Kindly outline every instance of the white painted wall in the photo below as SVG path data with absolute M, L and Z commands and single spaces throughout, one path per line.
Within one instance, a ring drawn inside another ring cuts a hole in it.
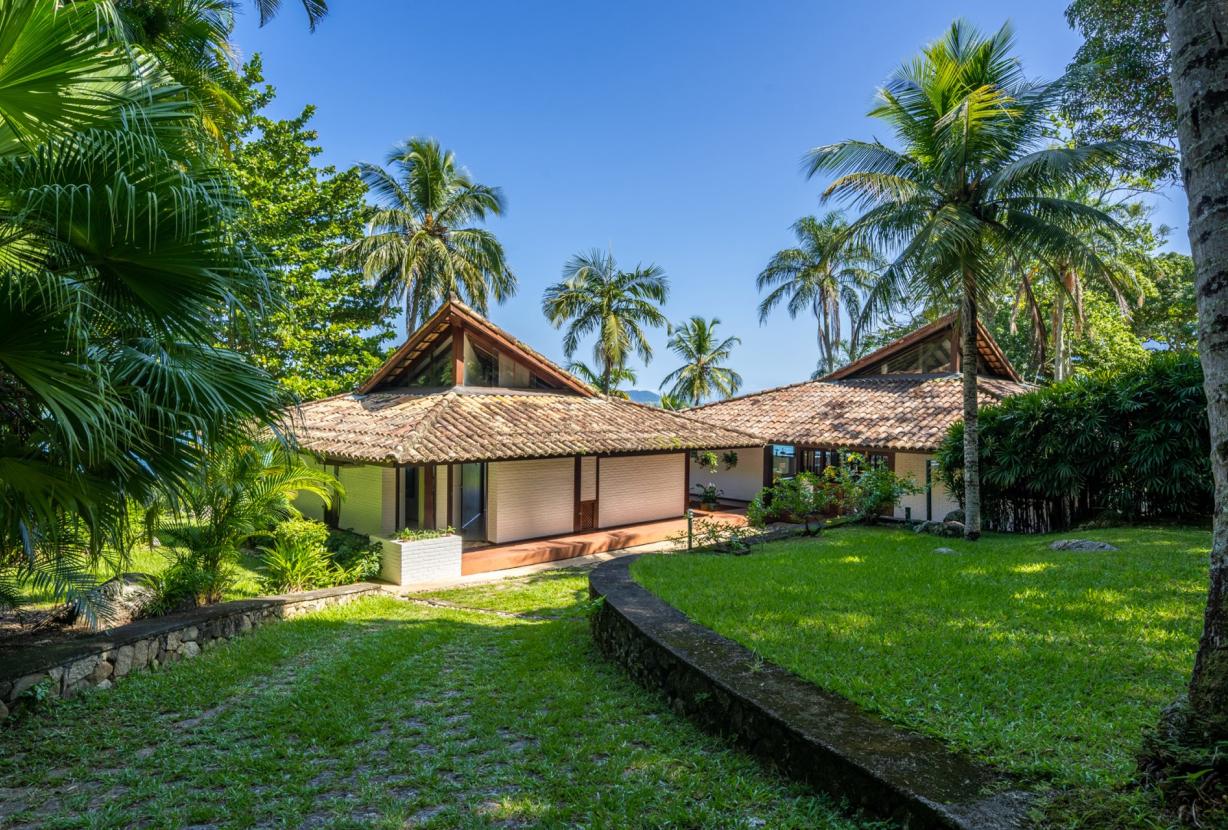
M 911 476 L 919 487 L 925 488 L 925 463 L 933 455 L 914 453 L 895 453 L 895 473 L 905 477 Z M 948 512 L 959 508 L 958 499 L 951 493 L 933 475 L 932 486 L 932 513 L 928 518 L 935 521 L 941 521 Z M 911 507 L 912 519 L 916 521 L 927 520 L 926 496 L 924 492 L 913 495 L 905 496 L 895 509 L 894 516 L 901 519 L 905 517 L 905 507 Z
M 608 527 L 680 516 L 685 513 L 685 475 L 688 453 L 679 453 L 633 456 L 602 457 L 599 465 L 598 527 Z
M 721 492 L 723 498 L 745 501 L 753 499 L 763 487 L 763 475 L 764 451 L 762 447 L 748 447 L 734 450 L 738 456 L 738 464 L 731 470 L 726 470 L 722 460 L 716 473 L 710 473 L 707 469 L 690 459 L 690 479 L 692 496 L 698 493 L 696 486 L 714 483 Z M 717 457 L 721 459 L 726 451 L 716 450 Z
M 574 524 L 574 458 L 494 462 L 487 465 L 488 500 L 487 535 L 492 542 L 498 543 L 572 532 Z

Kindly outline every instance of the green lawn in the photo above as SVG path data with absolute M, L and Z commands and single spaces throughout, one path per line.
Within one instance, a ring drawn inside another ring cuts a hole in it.
M 635 685 L 594 651 L 588 632 L 586 574 L 572 571 L 437 594 L 451 603 L 533 615 L 513 618 L 480 611 L 430 607 L 389 597 L 371 599 L 268 627 L 202 656 L 50 708 L 46 713 L 0 731 L 0 828 L 17 804 L 23 809 L 9 821 L 43 828 L 142 827 L 431 828 L 863 828 L 872 826 L 842 817 L 828 801 L 783 780 L 718 739 L 704 735 L 670 713 L 662 700 Z
M 123 572 L 135 572 L 158 575 L 171 563 L 171 556 L 176 549 L 172 547 L 150 548 L 143 545 L 135 545 L 130 558 L 126 563 L 117 563 L 109 556 L 100 561 L 93 572 L 98 581 L 103 581 Z M 225 599 L 237 599 L 254 597 L 260 595 L 260 560 L 258 555 L 251 551 L 244 551 L 232 566 L 234 578 L 225 595 Z M 24 605 L 30 607 L 48 607 L 53 605 L 53 594 L 49 588 L 39 588 L 25 583 L 20 589 Z
M 844 528 L 818 539 L 777 542 L 747 556 L 680 555 L 642 558 L 633 565 L 634 578 L 696 620 L 744 644 L 765 657 L 898 722 L 942 738 L 1044 786 L 1062 790 L 1060 821 L 1079 823 L 1103 808 L 1103 795 L 1130 782 L 1141 732 L 1156 722 L 1159 711 L 1182 692 L 1192 665 L 1206 592 L 1209 531 L 1113 529 L 1041 537 L 989 535 L 976 543 L 939 539 L 896 529 Z M 1122 549 L 1112 553 L 1054 552 L 1046 547 L 1054 537 L 1107 540 Z M 1125 808 L 1142 827 L 1158 818 L 1132 796 Z

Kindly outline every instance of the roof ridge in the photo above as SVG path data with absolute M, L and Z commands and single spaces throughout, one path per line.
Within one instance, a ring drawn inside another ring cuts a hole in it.
M 616 401 L 620 404 L 636 406 L 648 410 L 666 414 L 670 416 L 679 418 L 691 423 L 709 428 L 714 425 L 700 418 L 686 414 L 687 411 L 671 410 L 626 398 L 616 398 L 606 395 L 600 396 L 608 401 Z M 747 436 L 757 442 L 763 442 L 760 437 L 744 430 L 732 427 L 722 426 L 721 428 L 727 431 Z
M 403 456 L 406 442 L 410 439 L 419 437 L 425 428 L 432 426 L 442 415 L 449 400 L 457 397 L 457 393 L 450 389 L 438 394 L 440 398 L 431 405 L 431 409 L 414 427 L 408 435 L 403 437 L 396 447 L 394 457 L 398 463 L 403 463 Z

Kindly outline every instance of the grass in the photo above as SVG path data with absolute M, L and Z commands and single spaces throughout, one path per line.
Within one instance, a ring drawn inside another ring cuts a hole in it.
M 1147 826 L 1165 823 L 1148 805 L 1124 791 L 1132 779 L 1142 732 L 1156 723 L 1160 710 L 1183 692 L 1191 668 L 1205 601 L 1209 532 L 1196 530 L 1109 529 L 1062 535 L 1109 541 L 1122 549 L 1116 553 L 1054 552 L 1046 546 L 1054 537 L 989 535 L 976 543 L 939 539 L 896 529 L 846 528 L 813 540 L 779 541 L 748 557 L 689 555 L 642 558 L 632 566 L 636 580 L 698 621 L 746 645 L 764 657 L 897 722 L 941 738 L 1062 795 L 1048 819 L 1078 826 L 1120 794 L 1114 820 Z M 936 553 L 944 545 L 956 553 Z
M 163 671 L 130 677 L 112 689 L 58 704 L 0 731 L 0 818 L 44 828 L 142 827 L 479 828 L 864 828 L 872 826 L 844 816 L 829 802 L 770 773 L 751 759 L 672 715 L 662 699 L 643 690 L 595 653 L 588 633 L 586 575 L 573 571 L 435 594 L 442 599 L 476 608 L 534 614 L 533 618 L 498 616 L 483 611 L 433 607 L 386 597 L 368 599 L 269 627 Z
M 113 555 L 100 559 L 93 571 L 93 576 L 100 582 L 124 572 L 136 572 L 157 575 L 168 567 L 177 548 L 170 546 L 152 548 L 141 545 L 135 545 L 128 561 L 123 563 L 115 561 Z M 260 588 L 260 556 L 252 551 L 243 551 L 237 561 L 231 565 L 233 580 L 224 595 L 224 599 L 229 600 L 254 597 L 263 593 Z M 39 588 L 24 582 L 18 589 L 23 601 L 23 607 L 44 608 L 55 605 L 53 592 L 50 587 Z

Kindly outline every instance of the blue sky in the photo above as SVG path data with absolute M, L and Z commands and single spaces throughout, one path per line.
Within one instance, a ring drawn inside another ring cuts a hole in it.
M 561 361 L 560 334 L 541 317 L 540 296 L 573 252 L 609 245 L 623 265 L 652 261 L 665 269 L 673 286 L 666 313 L 675 322 L 696 314 L 720 317 L 723 332 L 743 338 L 733 360 L 747 391 L 805 379 L 817 361 L 813 320 L 776 313 L 765 327 L 758 324 L 754 278 L 775 251 L 791 244 L 790 223 L 818 210 L 822 181 L 805 181 L 798 168 L 806 149 L 843 138 L 891 137 L 866 116 L 878 84 L 961 15 L 986 30 L 1011 20 L 1028 74 L 1048 80 L 1061 75 L 1080 41 L 1062 16 L 1068 0 L 872 0 L 860 2 L 646 2 L 592 3 L 330 0 L 333 9 L 313 35 L 296 0 L 286 0 L 280 16 L 261 29 L 248 3 L 235 35 L 242 56 L 263 53 L 267 79 L 279 89 L 273 115 L 290 116 L 312 102 L 326 162 L 342 166 L 381 159 L 392 144 L 414 134 L 438 138 L 479 181 L 504 188 L 509 214 L 491 223 L 520 281 L 518 296 L 491 311 L 494 321 Z M 676 365 L 661 331 L 654 335 L 655 360 L 639 372 L 637 387 L 653 389 Z M 1174 246 L 1185 250 L 1184 203 L 1171 197 L 1159 201 L 1157 218 L 1175 227 Z

